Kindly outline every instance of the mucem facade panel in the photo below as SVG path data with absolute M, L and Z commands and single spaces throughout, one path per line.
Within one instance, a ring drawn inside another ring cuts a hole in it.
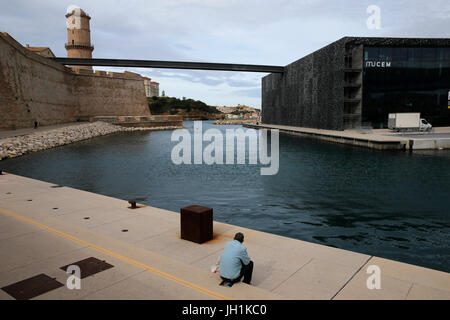
M 336 130 L 366 126 L 377 128 L 387 127 L 388 112 L 418 112 L 434 126 L 450 126 L 450 86 L 449 63 L 450 39 L 375 38 L 367 38 L 345 37 L 287 66 L 283 74 L 270 74 L 262 79 L 262 123 Z
M 388 113 L 407 112 L 420 112 L 422 116 L 434 126 L 445 126 L 450 125 L 450 110 L 448 106 L 450 87 L 450 48 L 419 48 L 403 47 L 399 48 L 381 47 L 365 47 L 364 52 L 363 98 L 364 104 L 362 115 L 363 122 L 371 123 L 374 128 L 387 128 Z
M 262 122 L 265 123 L 296 126 L 322 128 L 333 128 L 337 130 L 342 129 L 342 106 L 344 97 L 342 90 L 344 78 L 344 41 L 337 41 L 287 66 L 283 74 L 271 74 L 263 78 L 262 83 Z

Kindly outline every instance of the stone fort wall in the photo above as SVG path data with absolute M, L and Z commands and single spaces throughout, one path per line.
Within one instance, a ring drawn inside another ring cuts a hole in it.
M 9 130 L 15 128 L 33 127 L 35 119 L 41 125 L 50 125 L 76 121 L 88 117 L 99 116 L 150 115 L 144 88 L 143 78 L 135 74 L 129 73 L 115 73 L 97 72 L 96 74 L 74 73 L 62 65 L 29 51 L 6 33 L 0 33 L 0 130 Z

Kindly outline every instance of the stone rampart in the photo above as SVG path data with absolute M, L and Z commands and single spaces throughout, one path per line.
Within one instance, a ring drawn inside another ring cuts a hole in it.
M 138 77 L 131 73 L 109 75 L 103 72 L 91 73 L 75 73 L 65 66 L 29 51 L 6 33 L 0 33 L 0 130 L 32 127 L 37 120 L 40 125 L 50 125 L 76 121 L 87 117 L 128 115 L 132 116 L 143 115 L 150 115 L 145 93 L 143 79 Z

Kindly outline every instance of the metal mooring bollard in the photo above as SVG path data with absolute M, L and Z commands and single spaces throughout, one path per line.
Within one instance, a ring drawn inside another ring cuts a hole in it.
M 129 207 L 127 208 L 134 209 L 138 208 L 136 205 L 136 201 L 132 200 L 131 200 L 127 202 L 130 203 L 131 207 Z
M 192 205 L 180 209 L 180 216 L 181 238 L 187 240 L 197 243 L 202 243 L 213 239 L 213 210 L 214 209 L 197 205 Z

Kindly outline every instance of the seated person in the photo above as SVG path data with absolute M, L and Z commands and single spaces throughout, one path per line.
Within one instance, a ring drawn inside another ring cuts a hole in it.
M 227 243 L 222 254 L 220 258 L 219 272 L 222 279 L 231 283 L 231 284 L 239 282 L 243 276 L 243 283 L 250 284 L 252 276 L 253 267 L 253 263 L 247 253 L 246 247 L 242 245 L 244 239 L 244 235 L 238 231 L 235 236 L 233 241 Z

